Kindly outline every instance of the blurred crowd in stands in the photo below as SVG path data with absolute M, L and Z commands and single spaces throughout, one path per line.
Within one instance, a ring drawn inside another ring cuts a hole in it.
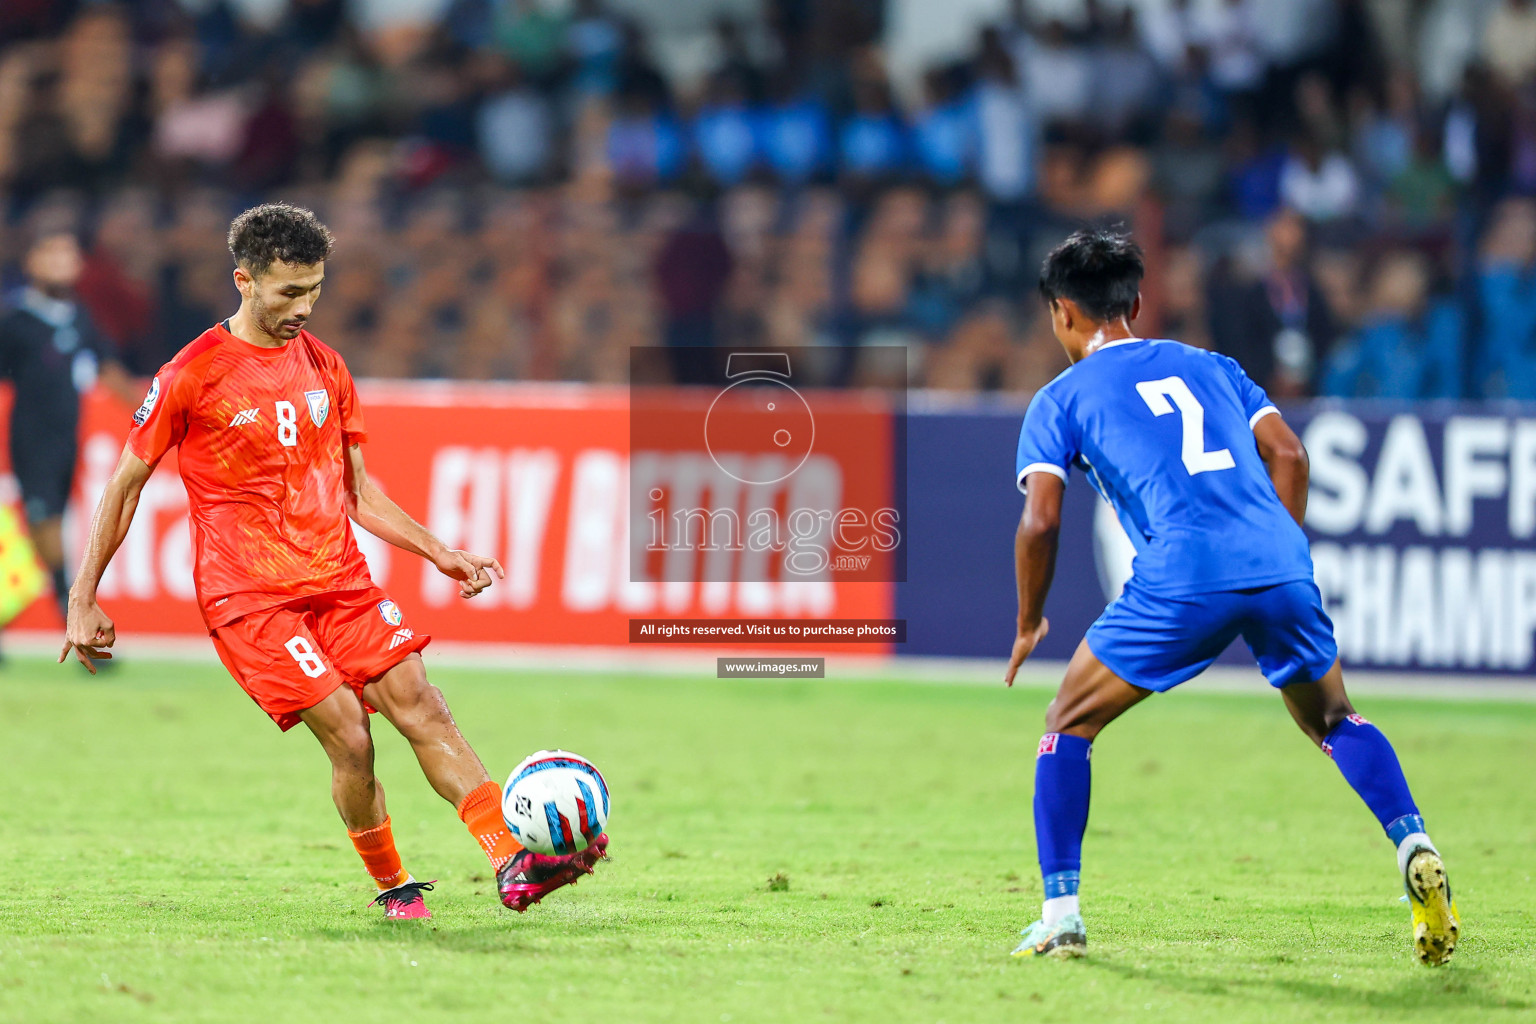
M 645 22 L 587 0 L 143 0 L 130 4 L 5 0 L 0 3 L 0 254 L 10 286 L 26 239 L 62 227 L 82 233 L 90 252 L 79 295 L 132 370 L 146 374 L 236 304 L 222 235 L 233 211 L 272 197 L 314 207 L 340 239 L 312 328 L 344 353 L 359 376 L 624 381 L 632 345 L 843 345 L 855 380 L 860 346 L 906 344 L 913 384 L 955 390 L 1035 389 L 1065 366 L 1034 292 L 1035 267 L 1048 246 L 1085 220 L 1130 226 L 1149 254 L 1142 330 L 1229 352 L 1278 397 L 1536 398 L 1536 0 L 1089 0 L 1074 20 L 1047 19 L 1019 0 L 959 59 L 893 84 L 881 46 L 888 14 L 879 0 L 767 0 L 754 18 L 721 18 L 687 76 L 654 57 Z M 1304 18 L 1301 43 L 1279 48 L 1268 31 Z

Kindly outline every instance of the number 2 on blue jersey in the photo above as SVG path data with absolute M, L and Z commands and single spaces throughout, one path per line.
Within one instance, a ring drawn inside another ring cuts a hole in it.
M 1139 382 L 1136 389 L 1154 415 L 1160 416 L 1174 412 L 1176 406 L 1182 420 L 1182 460 L 1190 476 L 1234 468 L 1235 462 L 1229 449 L 1206 450 L 1204 432 L 1205 410 L 1180 376 L 1171 376 L 1160 380 Z

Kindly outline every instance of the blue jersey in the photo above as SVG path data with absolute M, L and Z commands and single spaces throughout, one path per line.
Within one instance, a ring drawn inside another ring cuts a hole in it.
M 1028 474 L 1045 471 L 1066 480 L 1071 466 L 1077 465 L 1116 512 L 1137 551 L 1132 579 L 1146 592 L 1183 597 L 1313 578 L 1308 540 L 1278 498 L 1251 432 L 1255 423 L 1276 411 L 1264 393 L 1231 358 L 1171 341 L 1130 339 L 1109 343 L 1068 369 L 1035 395 L 1025 417 L 1017 451 L 1016 480 L 1022 491 Z

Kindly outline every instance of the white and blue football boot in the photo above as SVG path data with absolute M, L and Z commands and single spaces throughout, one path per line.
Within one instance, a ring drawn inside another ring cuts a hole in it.
M 1074 913 L 1065 916 L 1052 927 L 1047 927 L 1043 921 L 1037 921 L 1021 932 L 1023 939 L 1011 955 L 1016 956 L 1041 956 L 1065 959 L 1081 957 L 1086 954 L 1086 934 L 1084 922 L 1080 914 Z

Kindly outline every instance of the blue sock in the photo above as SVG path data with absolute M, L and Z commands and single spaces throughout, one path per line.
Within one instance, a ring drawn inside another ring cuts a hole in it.
M 1033 808 L 1038 853 L 1046 900 L 1078 895 L 1081 849 L 1088 815 L 1090 791 L 1090 741 L 1062 733 L 1046 733 L 1038 747 Z
M 1399 845 L 1406 836 L 1425 830 L 1394 750 L 1384 734 L 1375 726 L 1357 714 L 1351 714 L 1332 729 L 1322 743 L 1322 750 L 1332 758 L 1347 781 L 1372 811 L 1395 845 Z

